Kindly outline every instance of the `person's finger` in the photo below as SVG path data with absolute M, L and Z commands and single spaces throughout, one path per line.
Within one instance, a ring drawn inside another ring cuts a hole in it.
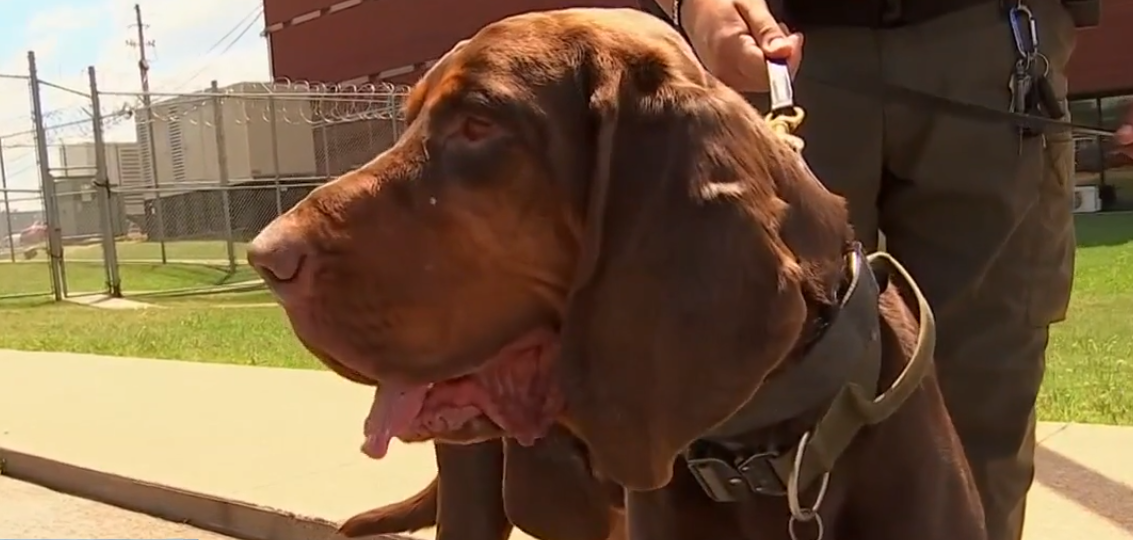
M 804 36 L 798 33 L 788 34 L 785 40 L 789 45 L 791 49 L 789 53 L 786 57 L 789 70 L 792 76 L 796 73 L 802 61 L 803 55 Z
M 769 84 L 765 57 L 755 38 L 747 34 L 743 34 L 738 37 L 738 45 L 732 65 L 742 80 L 732 86 L 738 91 L 755 92 L 762 92 L 767 90 Z
M 787 40 L 783 28 L 770 12 L 765 1 L 753 1 L 739 2 L 735 4 L 737 11 L 744 20 L 764 55 L 771 58 L 780 59 L 786 59 L 790 57 L 793 51 L 791 44 Z
M 779 23 L 780 28 L 786 37 L 784 41 L 790 49 L 785 56 L 790 73 L 793 78 L 801 64 L 804 41 L 804 35 L 797 32 L 792 32 L 788 25 L 784 23 Z

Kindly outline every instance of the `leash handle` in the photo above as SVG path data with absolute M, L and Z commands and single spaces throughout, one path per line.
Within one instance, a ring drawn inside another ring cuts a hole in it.
M 794 132 L 802 122 L 805 117 L 805 112 L 802 108 L 795 105 L 791 73 L 785 60 L 767 59 L 766 64 L 770 93 L 770 110 L 765 118 L 772 130 L 797 152 L 801 152 L 804 146 L 802 139 L 796 136 Z
M 789 111 L 795 107 L 793 85 L 789 68 L 785 61 L 781 60 L 768 59 L 766 63 L 770 90 L 770 111 L 773 113 L 781 111 Z

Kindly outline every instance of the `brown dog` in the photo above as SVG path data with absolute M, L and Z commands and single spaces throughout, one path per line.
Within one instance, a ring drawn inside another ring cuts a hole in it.
M 599 481 L 591 473 L 577 440 L 562 430 L 557 430 L 530 448 L 495 439 L 470 445 L 435 444 L 439 475 L 420 492 L 405 500 L 363 512 L 346 520 L 338 531 L 346 537 L 407 533 L 438 525 L 438 540 L 450 537 L 466 540 L 507 540 L 513 524 L 539 540 L 608 540 L 622 538 L 624 531 L 621 491 Z
M 843 201 L 822 188 L 794 153 L 741 97 L 705 73 L 677 32 L 658 20 L 633 10 L 576 9 L 519 15 L 488 26 L 438 63 L 414 90 L 408 108 L 409 125 L 400 141 L 369 164 L 320 188 L 260 233 L 248 255 L 280 299 L 300 340 L 335 371 L 362 384 L 382 384 L 366 423 L 364 452 L 382 458 L 390 438 L 474 442 L 505 435 L 530 446 L 559 421 L 583 441 L 594 469 L 625 488 L 631 539 L 765 538 L 812 537 L 882 540 L 978 540 L 986 536 L 978 500 L 934 377 L 927 375 L 933 336 L 931 313 L 904 270 L 890 263 L 869 268 L 854 247 Z M 887 287 L 886 268 L 900 277 Z

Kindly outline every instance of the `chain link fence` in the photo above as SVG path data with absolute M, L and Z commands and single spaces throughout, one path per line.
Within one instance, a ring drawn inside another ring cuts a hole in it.
M 0 223 L 7 240 L 0 250 L 0 302 L 32 297 L 61 299 L 92 294 L 151 298 L 262 290 L 262 284 L 245 262 L 245 246 L 263 227 L 323 183 L 365 163 L 394 143 L 403 128 L 401 112 L 408 88 L 389 85 L 338 86 L 288 82 L 245 82 L 193 92 L 144 94 L 98 89 L 95 70 L 90 68 L 90 89 L 64 88 L 37 78 L 31 53 L 28 76 L 0 76 L 0 83 L 19 82 L 27 86 L 32 107 L 28 129 L 0 135 L 0 171 L 10 171 L 14 159 L 22 169 L 19 175 L 5 173 Z M 84 96 L 88 104 L 66 118 L 43 110 L 55 92 Z

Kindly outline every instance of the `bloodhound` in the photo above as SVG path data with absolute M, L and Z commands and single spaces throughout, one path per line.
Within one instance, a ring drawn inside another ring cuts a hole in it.
M 260 232 L 247 255 L 280 300 L 300 341 L 331 368 L 350 380 L 378 387 L 365 424 L 364 453 L 381 459 L 391 439 L 473 443 L 503 436 L 530 447 L 559 423 L 584 442 L 590 466 L 602 477 L 624 487 L 629 539 L 812 538 L 891 540 L 985 539 L 981 506 L 931 368 L 933 316 L 907 273 L 890 257 L 864 257 L 854 240 L 843 200 L 822 188 L 793 150 L 739 95 L 705 72 L 674 28 L 635 10 L 571 9 L 518 15 L 487 26 L 439 61 L 409 95 L 406 128 L 399 142 L 369 163 L 319 188 Z

